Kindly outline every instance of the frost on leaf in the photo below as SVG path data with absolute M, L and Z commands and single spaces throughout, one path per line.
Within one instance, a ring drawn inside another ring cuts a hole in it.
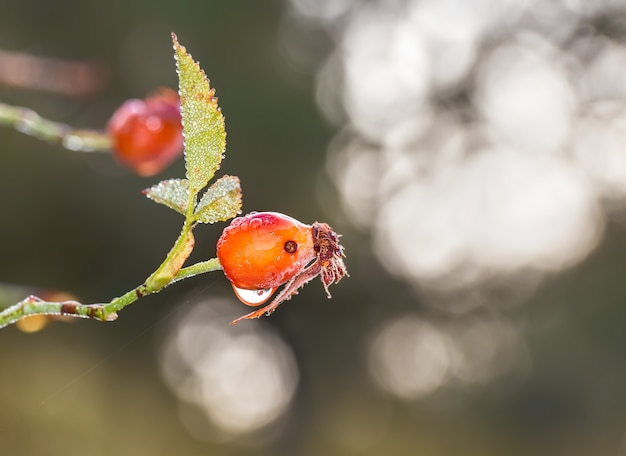
M 212 184 L 203 195 L 198 204 L 194 217 L 198 221 L 204 223 L 214 223 L 220 221 L 226 221 L 236 216 L 241 211 L 241 191 L 239 179 L 235 176 L 223 176 Z
M 149 188 L 142 191 L 147 197 L 176 211 L 186 216 L 189 197 L 189 187 L 187 179 L 172 179 L 163 181 Z
M 185 148 L 186 175 L 189 182 L 189 188 L 193 195 L 197 194 L 209 181 L 213 177 L 221 162 L 226 144 L 226 136 L 224 118 L 218 105 L 215 90 L 210 87 L 209 82 L 204 72 L 188 53 L 185 48 L 178 43 L 176 35 L 172 33 L 179 81 L 179 87 Z

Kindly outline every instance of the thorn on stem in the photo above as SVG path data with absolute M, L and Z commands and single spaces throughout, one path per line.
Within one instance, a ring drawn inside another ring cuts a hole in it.
M 76 310 L 79 305 L 80 305 L 78 302 L 74 301 L 67 301 L 62 303 L 61 307 L 60 312 L 63 315 L 76 315 L 77 311 Z

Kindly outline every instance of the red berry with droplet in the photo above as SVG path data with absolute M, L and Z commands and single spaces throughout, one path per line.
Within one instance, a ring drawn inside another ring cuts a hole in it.
M 338 242 L 338 237 L 327 224 L 317 222 L 312 225 L 307 225 L 283 214 L 272 212 L 261 212 L 235 218 L 223 232 L 217 243 L 217 255 L 226 276 L 231 283 L 239 299 L 247 305 L 257 306 L 269 299 L 276 288 L 285 285 L 272 302 L 266 306 L 234 321 L 233 324 L 243 319 L 256 318 L 264 314 L 273 312 L 278 305 L 298 292 L 299 288 L 320 274 L 329 297 L 328 288 L 330 284 L 339 282 L 347 273 L 342 259 L 344 250 Z
M 159 173 L 180 156 L 183 150 L 182 118 L 178 94 L 170 89 L 162 89 L 143 100 L 132 99 L 125 102 L 115 111 L 108 124 L 108 129 L 113 141 L 113 151 L 117 160 L 138 174 L 144 176 L 150 176 Z
M 223 232 L 217 244 L 217 254 L 226 276 L 235 287 L 252 290 L 275 288 L 287 282 L 311 261 L 315 258 L 311 227 L 283 214 L 268 212 L 252 213 L 245 216 L 235 218 Z

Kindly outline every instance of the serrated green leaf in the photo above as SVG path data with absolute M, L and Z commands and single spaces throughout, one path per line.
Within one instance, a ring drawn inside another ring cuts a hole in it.
M 179 81 L 179 90 L 182 112 L 182 119 L 185 142 L 185 151 L 186 173 L 191 193 L 195 195 L 204 187 L 214 175 L 222 160 L 226 144 L 226 136 L 224 118 L 218 105 L 215 90 L 211 88 L 205 73 L 187 52 L 185 48 L 178 43 L 176 35 L 172 33 Z
M 214 223 L 220 221 L 226 221 L 236 216 L 241 211 L 241 191 L 239 177 L 226 175 L 217 180 L 209 187 L 200 200 L 197 207 L 194 215 L 194 219 L 203 223 Z
M 187 179 L 172 179 L 163 181 L 141 192 L 149 198 L 156 202 L 164 205 L 186 216 L 189 199 L 189 187 Z

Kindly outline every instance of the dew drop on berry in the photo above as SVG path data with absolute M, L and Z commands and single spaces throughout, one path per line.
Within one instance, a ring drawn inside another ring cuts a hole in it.
M 262 228 L 262 227 L 264 223 L 262 219 L 258 218 L 254 218 L 249 221 L 249 228 L 253 230 Z
M 236 295 L 243 303 L 249 306 L 257 306 L 264 303 L 271 297 L 275 290 L 275 288 L 266 289 L 258 290 L 252 290 L 239 288 L 233 285 L 233 288 Z
M 162 130 L 163 128 L 163 123 L 161 119 L 157 116 L 155 115 L 150 115 L 146 120 L 146 128 L 151 131 L 154 132 L 158 132 Z

